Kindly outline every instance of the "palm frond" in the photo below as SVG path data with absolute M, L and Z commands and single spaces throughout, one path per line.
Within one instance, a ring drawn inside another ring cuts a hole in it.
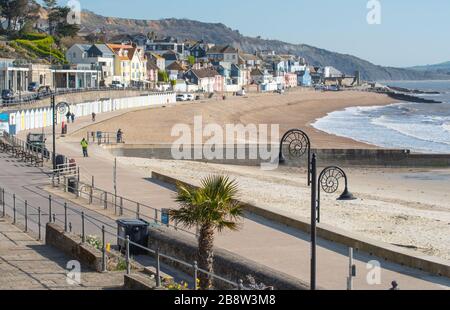
M 177 194 L 175 201 L 179 203 L 181 208 L 171 212 L 172 217 L 181 224 L 190 228 L 199 225 L 203 225 L 207 224 L 212 226 L 220 231 L 225 228 L 235 230 L 239 226 L 235 223 L 242 215 L 242 208 L 236 202 L 236 198 L 238 191 L 238 186 L 235 180 L 231 180 L 226 176 L 217 176 L 211 175 L 201 180 L 201 187 L 196 189 L 179 184 Z

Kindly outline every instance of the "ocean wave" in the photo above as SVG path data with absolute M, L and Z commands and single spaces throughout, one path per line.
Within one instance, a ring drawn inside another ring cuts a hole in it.
M 386 116 L 380 116 L 382 117 L 375 118 L 371 120 L 372 124 L 390 129 L 409 137 L 425 141 L 433 142 L 448 145 L 450 145 L 450 126 L 447 128 L 440 124 L 430 121 L 422 120 L 419 122 L 415 122 L 405 123 L 398 120 L 394 120 Z

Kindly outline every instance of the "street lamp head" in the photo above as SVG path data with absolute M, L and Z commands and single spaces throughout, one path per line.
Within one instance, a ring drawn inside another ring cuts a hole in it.
M 346 187 L 344 191 L 341 195 L 337 200 L 340 201 L 347 201 L 356 200 L 357 198 L 349 191 L 347 187 Z

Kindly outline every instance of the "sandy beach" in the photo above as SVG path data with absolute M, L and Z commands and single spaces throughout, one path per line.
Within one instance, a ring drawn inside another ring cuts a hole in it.
M 303 89 L 297 89 L 288 92 L 283 95 L 275 94 L 252 94 L 246 97 L 230 97 L 226 100 L 219 99 L 162 107 L 130 112 L 118 117 L 84 128 L 74 135 L 78 137 L 85 137 L 87 131 L 94 131 L 115 132 L 120 128 L 124 133 L 125 143 L 130 144 L 162 144 L 174 142 L 176 138 L 170 136 L 172 128 L 175 124 L 187 124 L 192 128 L 195 116 L 202 116 L 204 124 L 214 123 L 223 126 L 227 124 L 280 124 L 280 135 L 292 128 L 300 128 L 305 130 L 311 138 L 313 147 L 322 148 L 374 148 L 376 147 L 345 138 L 334 136 L 315 129 L 311 125 L 315 120 L 324 116 L 333 111 L 340 110 L 353 106 L 371 106 L 393 104 L 394 100 L 384 95 L 371 93 L 350 91 L 342 92 L 319 92 Z
M 450 170 L 363 168 L 346 169 L 350 182 L 350 189 L 359 199 L 349 202 L 338 202 L 335 195 L 322 195 L 322 222 L 367 237 L 450 260 L 450 212 L 448 186 L 450 182 Z M 126 144 L 156 144 L 171 143 L 176 139 L 170 136 L 173 125 L 181 123 L 193 126 L 194 116 L 202 115 L 204 123 L 216 123 L 222 126 L 229 123 L 280 124 L 280 134 L 292 128 L 302 128 L 310 135 L 313 148 L 372 148 L 376 147 L 316 130 L 311 125 L 317 119 L 331 112 L 353 106 L 369 106 L 393 104 L 393 100 L 383 95 L 361 92 L 318 92 L 306 90 L 294 90 L 283 95 L 273 94 L 252 94 L 247 97 L 235 97 L 224 100 L 215 99 L 201 102 L 179 104 L 168 107 L 159 107 L 127 113 L 84 128 L 73 134 L 74 138 L 81 138 L 89 131 L 105 131 L 114 132 L 120 127 L 125 134 Z M 310 217 L 310 190 L 306 185 L 306 170 L 299 168 L 281 167 L 274 171 L 263 171 L 257 167 L 230 166 L 181 161 L 171 161 L 130 158 L 121 158 L 119 164 L 141 169 L 149 176 L 152 170 L 163 173 L 198 185 L 199 178 L 212 174 L 227 174 L 239 182 L 242 200 L 272 210 L 280 210 L 305 217 Z

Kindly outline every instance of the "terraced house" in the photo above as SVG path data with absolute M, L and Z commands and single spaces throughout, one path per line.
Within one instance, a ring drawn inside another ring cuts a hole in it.
M 147 70 L 147 59 L 143 50 L 143 49 L 131 45 L 115 44 L 108 44 L 108 47 L 115 53 L 114 62 L 115 74 L 113 79 L 120 82 L 126 86 L 142 86 L 146 87 L 148 83 Z

